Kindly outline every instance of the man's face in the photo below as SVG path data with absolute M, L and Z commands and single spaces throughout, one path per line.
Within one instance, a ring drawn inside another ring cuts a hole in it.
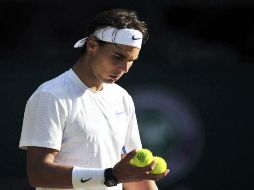
M 131 46 L 109 43 L 106 44 L 102 46 L 99 46 L 92 52 L 91 57 L 91 61 L 90 68 L 93 75 L 97 81 L 97 82 L 102 83 L 112 83 L 120 79 L 120 78 L 123 74 L 128 72 L 133 63 L 138 57 L 140 49 L 139 48 L 131 47 Z

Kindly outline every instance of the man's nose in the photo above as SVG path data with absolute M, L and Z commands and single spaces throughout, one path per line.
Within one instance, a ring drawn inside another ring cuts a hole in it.
M 125 61 L 121 63 L 120 68 L 123 73 L 127 73 L 128 72 L 131 65 L 132 64 L 128 61 Z

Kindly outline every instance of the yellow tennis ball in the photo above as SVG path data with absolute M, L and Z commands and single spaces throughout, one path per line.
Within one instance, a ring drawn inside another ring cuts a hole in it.
M 155 159 L 157 163 L 155 167 L 152 171 L 148 172 L 151 174 L 161 174 L 165 172 L 167 168 L 167 164 L 165 160 L 163 158 L 155 156 L 154 159 Z
M 131 164 L 136 166 L 139 167 L 144 167 L 150 164 L 153 160 L 153 155 L 151 151 L 147 149 L 141 149 L 137 151 L 135 155 L 131 160 L 130 162 Z

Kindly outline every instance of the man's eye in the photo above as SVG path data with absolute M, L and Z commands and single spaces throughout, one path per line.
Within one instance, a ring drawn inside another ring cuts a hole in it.
M 116 60 L 122 60 L 122 57 L 115 55 L 113 55 L 113 58 Z

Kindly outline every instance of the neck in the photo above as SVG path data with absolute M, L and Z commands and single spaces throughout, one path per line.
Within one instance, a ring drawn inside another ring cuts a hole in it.
M 93 91 L 99 91 L 103 89 L 103 83 L 97 80 L 90 66 L 91 62 L 91 60 L 86 55 L 82 55 L 77 62 L 72 68 L 72 69 L 82 82 Z

